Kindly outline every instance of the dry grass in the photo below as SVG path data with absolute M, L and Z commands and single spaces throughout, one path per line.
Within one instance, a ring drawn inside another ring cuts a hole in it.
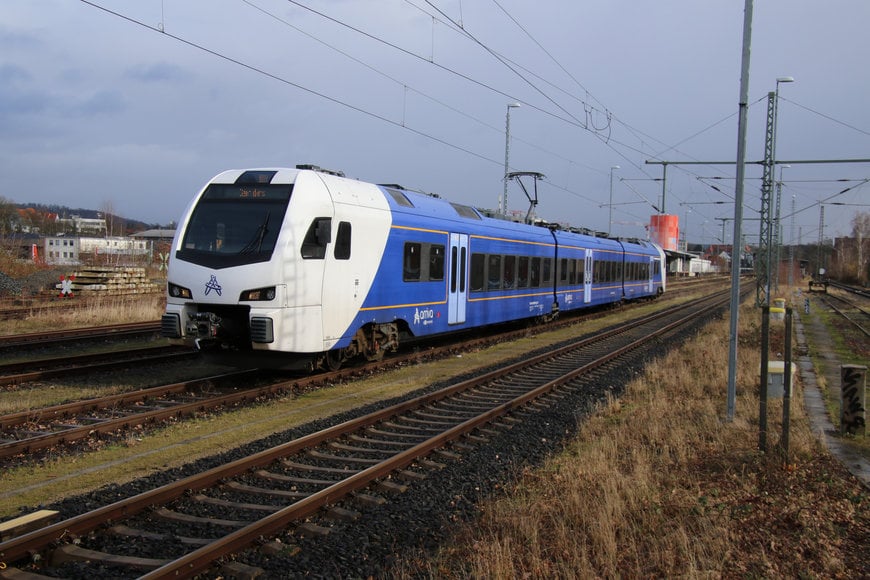
M 165 296 L 161 293 L 135 295 L 96 297 L 92 298 L 74 297 L 48 311 L 33 309 L 20 318 L 3 321 L 0 334 L 5 335 L 39 332 L 48 329 L 55 330 L 137 322 L 152 322 L 160 319 L 165 309 Z
M 784 467 L 777 447 L 782 405 L 772 401 L 769 410 L 769 445 L 773 451 L 766 456 L 757 450 L 759 348 L 740 346 L 736 420 L 724 423 L 727 377 L 728 321 L 721 321 L 706 328 L 699 337 L 678 352 L 648 367 L 644 376 L 630 385 L 623 399 L 613 401 L 583 425 L 577 438 L 558 456 L 539 469 L 524 471 L 509 494 L 482 507 L 483 516 L 462 532 L 432 560 L 410 557 L 393 572 L 398 577 L 413 575 L 484 578 L 749 577 L 834 577 L 848 573 L 841 526 L 853 526 L 868 540 L 867 492 L 839 471 L 834 478 L 829 472 L 838 467 L 819 459 L 820 451 L 800 404 L 792 405 L 791 464 Z M 753 326 L 758 311 L 749 308 L 740 313 L 747 326 Z

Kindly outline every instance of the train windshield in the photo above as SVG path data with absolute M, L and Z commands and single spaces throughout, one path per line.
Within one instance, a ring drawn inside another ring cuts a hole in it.
M 210 184 L 193 210 L 180 249 L 175 256 L 179 259 L 216 269 L 252 263 L 267 261 L 271 258 L 292 192 L 292 184 Z

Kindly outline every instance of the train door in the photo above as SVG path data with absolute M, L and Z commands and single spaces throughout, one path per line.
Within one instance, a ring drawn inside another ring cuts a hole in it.
M 587 303 L 591 302 L 592 298 L 593 268 L 594 263 L 593 258 L 593 250 L 589 248 L 585 249 L 584 270 L 584 278 L 583 282 L 584 286 L 584 302 Z
M 448 294 L 448 324 L 459 324 L 466 322 L 467 281 L 468 234 L 450 233 L 450 240 Z
M 652 294 L 654 287 L 655 278 L 656 274 L 656 259 L 650 255 L 649 262 L 649 275 L 647 293 Z

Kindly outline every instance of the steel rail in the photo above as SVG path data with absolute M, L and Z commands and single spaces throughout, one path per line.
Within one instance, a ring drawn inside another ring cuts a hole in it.
M 19 347 L 17 346 L 44 344 L 82 338 L 92 338 L 113 337 L 143 334 L 155 333 L 160 331 L 160 321 L 154 322 L 142 322 L 100 326 L 22 334 L 0 336 L 0 348 Z
M 168 361 L 179 358 L 189 358 L 197 355 L 196 351 L 182 347 L 165 345 L 160 345 L 127 350 L 33 360 L 0 365 L 0 385 L 11 384 L 60 376 L 69 376 L 74 373 L 104 371 L 146 360 L 157 362 L 164 360 Z M 34 371 L 16 372 L 33 367 L 50 367 Z M 106 361 L 109 357 L 117 360 Z M 95 363 L 91 361 L 105 361 Z

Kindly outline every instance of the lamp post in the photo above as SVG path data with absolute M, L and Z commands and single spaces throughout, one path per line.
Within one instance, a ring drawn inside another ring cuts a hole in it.
M 612 224 L 613 190 L 613 171 L 620 169 L 620 165 L 615 165 L 610 167 L 610 182 L 609 205 L 609 211 L 608 232 L 607 230 L 608 237 L 610 237 L 612 228 Z
M 505 133 L 506 137 L 505 150 L 505 158 L 503 182 L 504 181 L 503 194 L 500 206 L 500 212 L 502 216 L 507 216 L 507 196 L 508 184 L 509 162 L 510 136 L 510 113 L 512 108 L 517 108 L 521 106 L 519 102 L 507 104 L 506 121 L 506 129 Z

